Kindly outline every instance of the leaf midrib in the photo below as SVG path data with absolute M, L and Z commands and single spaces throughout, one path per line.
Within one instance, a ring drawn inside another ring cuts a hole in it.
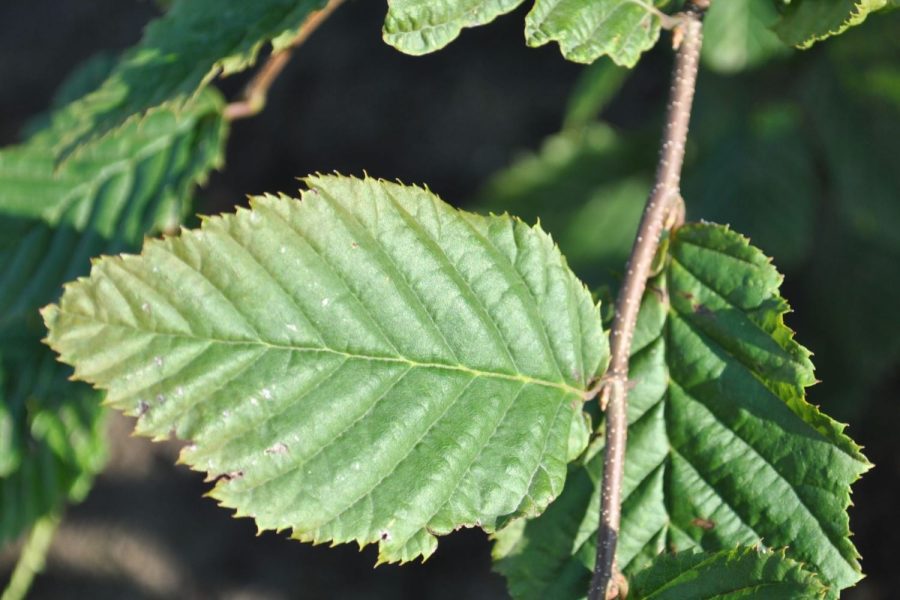
M 236 346 L 256 346 L 271 350 L 330 354 L 354 360 L 400 364 L 419 369 L 437 369 L 465 373 L 474 377 L 491 378 L 543 386 L 561 390 L 584 398 L 585 390 L 570 385 L 562 381 L 553 381 L 527 375 L 507 373 L 474 368 L 461 364 L 451 364 L 423 361 L 401 356 L 378 356 L 342 351 L 324 346 L 320 347 L 302 346 L 276 343 L 261 339 L 235 340 L 211 337 L 204 337 L 184 333 L 155 331 L 142 329 L 122 323 L 116 323 L 99 319 L 95 316 L 77 312 L 64 311 L 61 307 L 58 314 L 87 320 L 110 328 L 123 329 L 149 335 L 216 344 Z

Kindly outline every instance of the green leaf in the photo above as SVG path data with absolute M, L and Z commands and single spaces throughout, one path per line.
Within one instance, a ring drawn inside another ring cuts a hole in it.
M 0 290 L 0 351 L 12 352 L 21 336 L 38 338 L 43 331 L 36 309 L 57 297 L 62 283 L 86 272 L 90 258 L 104 252 L 115 252 L 136 247 L 146 233 L 174 228 L 188 212 L 190 193 L 194 185 L 204 181 L 209 171 L 222 164 L 225 130 L 221 114 L 223 102 L 219 94 L 210 90 L 201 96 L 191 110 L 178 114 L 162 110 L 141 123 L 133 123 L 56 169 L 51 131 L 40 132 L 26 144 L 0 150 Z
M 463 29 L 483 25 L 489 23 L 499 16 L 512 11 L 525 0 L 388 0 L 388 12 L 385 18 L 383 33 L 384 41 L 404 53 L 415 55 L 422 55 L 441 49 L 457 38 Z
M 783 319 L 788 304 L 777 293 L 781 278 L 765 256 L 740 236 L 721 226 L 704 224 L 680 228 L 670 241 L 666 269 L 651 283 L 644 298 L 635 335 L 630 377 L 636 386 L 629 393 L 629 428 L 618 561 L 626 575 L 634 574 L 665 550 L 717 551 L 745 544 L 787 548 L 788 556 L 804 563 L 837 591 L 861 579 L 856 550 L 851 543 L 847 513 L 850 486 L 869 466 L 857 447 L 843 432 L 843 428 L 804 400 L 804 388 L 815 381 L 807 350 L 795 342 Z M 529 522 L 518 531 L 502 532 L 498 568 L 507 578 L 515 598 L 573 598 L 582 595 L 593 569 L 602 464 L 601 443 L 572 469 L 564 494 L 539 518 Z
M 627 76 L 629 71 L 610 62 L 601 61 L 588 66 L 579 78 L 574 89 L 569 98 L 564 119 L 564 128 L 569 129 L 585 127 L 595 121 L 599 114 L 609 103 L 621 88 Z
M 583 127 L 570 129 L 547 138 L 538 151 L 518 158 L 511 166 L 493 176 L 478 194 L 478 204 L 490 211 L 508 211 L 528 220 L 537 219 L 556 239 L 572 267 L 592 285 L 613 283 L 611 274 L 620 272 L 627 258 L 647 194 L 652 184 L 648 166 L 653 162 L 653 147 L 640 135 L 620 136 L 610 127 L 601 123 L 591 123 Z M 547 198 L 554 198 L 553 210 L 547 211 Z
M 807 48 L 817 42 L 842 33 L 851 27 L 862 23 L 870 13 L 877 11 L 887 6 L 887 0 L 794 0 L 785 4 L 781 18 L 773 28 L 784 42 L 802 48 Z
M 638 600 L 695 600 L 699 598 L 729 600 L 748 599 L 771 600 L 780 599 L 789 600 L 823 598 L 828 590 L 812 573 L 805 570 L 801 564 L 786 557 L 784 552 L 768 552 L 753 548 L 739 548 L 712 553 L 684 552 L 659 556 L 647 569 L 637 574 L 631 585 L 629 597 Z
M 233 0 L 177 0 L 166 14 L 149 25 L 142 41 L 125 55 L 117 66 L 98 89 L 72 104 L 54 118 L 53 127 L 55 134 L 54 148 L 66 156 L 78 146 L 121 126 L 130 119 L 142 117 L 147 112 L 162 106 L 179 109 L 216 76 L 232 74 L 252 66 L 264 44 L 271 42 L 274 53 L 287 46 L 309 14 L 323 5 L 324 0 L 257 0 L 253 2 Z
M 160 439 L 175 435 L 190 442 L 180 460 L 219 479 L 211 495 L 240 516 L 253 516 L 261 529 L 293 529 L 292 536 L 303 541 L 379 543 L 381 561 L 407 561 L 434 552 L 438 536 L 462 527 L 481 526 L 490 531 L 512 517 L 538 514 L 561 492 L 568 459 L 582 450 L 588 429 L 581 411 L 584 390 L 608 360 L 598 308 L 545 233 L 506 216 L 483 217 L 453 209 L 426 190 L 367 179 L 317 176 L 308 179 L 302 201 L 268 196 L 252 199 L 252 209 L 205 220 L 201 229 L 146 244 L 141 256 L 106 257 L 94 264 L 91 277 L 68 285 L 59 305 L 44 310 L 51 346 L 76 369 L 76 376 L 108 390 L 107 403 L 139 418 L 137 432 Z
M 40 347 L 36 338 L 21 359 L 4 359 L 3 365 L 12 375 L 0 391 L 9 417 L 9 440 L 0 447 L 0 462 L 5 468 L 0 475 L 0 545 L 13 540 L 40 519 L 58 512 L 66 501 L 80 501 L 89 491 L 93 478 L 102 468 L 106 461 L 105 420 L 97 394 L 85 386 L 68 381 L 69 370 L 58 364 L 51 353 Z
M 650 49 L 656 42 L 659 36 L 661 25 L 660 13 L 654 8 L 651 0 L 535 0 L 534 8 L 526 17 L 526 40 L 529 46 L 535 47 L 551 42 L 558 42 L 563 55 L 568 60 L 581 63 L 590 63 L 605 55 L 621 66 L 634 67 L 643 52 Z
M 778 20 L 778 13 L 772 0 L 729 0 L 712 2 L 704 19 L 702 57 L 705 66 L 723 73 L 735 73 L 761 64 L 773 57 L 788 53 L 789 49 L 770 28 Z
M 651 0 L 546 0 L 536 0 L 533 8 L 526 18 L 526 41 L 531 46 L 539 46 L 552 41 L 558 42 L 565 58 L 574 62 L 589 63 L 606 54 L 619 65 L 632 67 L 643 52 L 653 46 L 659 35 L 661 19 Z M 458 37 L 462 29 L 486 24 L 521 5 L 524 0 L 388 0 L 389 9 L 384 26 L 384 40 L 404 53 L 419 55 L 435 51 L 445 46 Z
M 138 247 L 145 233 L 174 227 L 187 212 L 193 185 L 204 180 L 210 169 L 221 164 L 226 129 L 220 114 L 224 102 L 211 90 L 204 92 L 190 109 L 177 114 L 161 110 L 141 123 L 131 123 L 56 169 L 51 132 L 38 133 L 25 144 L 0 151 L 0 372 L 7 374 L 0 385 L 0 542 L 16 538 L 39 518 L 58 512 L 66 501 L 82 499 L 105 460 L 104 421 L 98 394 L 82 384 L 67 381 L 72 370 L 56 361 L 53 353 L 39 342 L 45 332 L 37 308 L 59 297 L 63 281 L 88 273 L 91 257 L 104 252 L 116 252 Z

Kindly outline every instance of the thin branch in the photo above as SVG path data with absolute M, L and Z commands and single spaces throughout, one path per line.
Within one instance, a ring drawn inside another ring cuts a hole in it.
M 628 371 L 632 340 L 641 302 L 650 270 L 664 226 L 677 223 L 679 218 L 677 212 L 681 201 L 680 180 L 692 103 L 695 89 L 702 38 L 702 19 L 710 0 L 689 0 L 674 33 L 677 48 L 666 123 L 654 185 L 646 205 L 627 266 L 626 276 L 617 299 L 614 322 L 611 333 L 611 362 L 603 383 L 605 387 L 600 400 L 607 400 L 604 460 L 596 565 L 589 594 L 590 600 L 601 600 L 618 597 L 620 584 L 615 583 L 617 572 L 615 558 L 621 515 L 621 494 L 627 433 L 627 407 Z
M 305 42 L 321 23 L 326 20 L 344 0 L 329 0 L 328 4 L 320 10 L 310 14 L 301 26 L 296 37 L 289 46 L 270 56 L 267 61 L 253 77 L 244 89 L 239 99 L 225 106 L 224 115 L 225 119 L 231 121 L 254 116 L 263 110 L 269 89 L 291 59 L 294 50 Z

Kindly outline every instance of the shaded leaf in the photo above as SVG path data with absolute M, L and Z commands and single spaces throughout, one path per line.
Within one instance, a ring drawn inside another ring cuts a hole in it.
M 778 19 L 778 13 L 772 0 L 729 0 L 712 2 L 704 19 L 702 55 L 704 66 L 723 73 L 731 73 L 757 66 L 773 57 L 787 53 L 789 49 L 770 28 Z
M 139 418 L 137 431 L 160 439 L 175 435 L 190 442 L 180 460 L 220 480 L 210 494 L 241 516 L 253 516 L 261 529 L 293 529 L 292 536 L 303 541 L 379 543 L 381 561 L 405 561 L 434 552 L 438 536 L 468 525 L 490 530 L 514 516 L 539 514 L 562 489 L 567 461 L 583 449 L 588 429 L 582 414 L 583 392 L 606 362 L 607 350 L 597 307 L 546 234 L 509 217 L 483 217 L 454 210 L 426 190 L 367 179 L 309 177 L 302 201 L 267 196 L 253 199 L 251 210 L 205 220 L 201 229 L 146 244 L 142 255 L 102 259 L 93 266 L 91 277 L 69 285 L 59 305 L 45 309 L 50 344 L 76 369 L 76 376 L 108 390 L 107 403 Z
M 780 19 L 773 27 L 782 40 L 789 44 L 802 48 L 807 48 L 817 42 L 842 33 L 851 27 L 862 23 L 870 13 L 877 11 L 887 6 L 887 0 L 795 0 L 784 4 L 783 12 Z
M 778 599 L 791 600 L 823 598 L 828 590 L 812 573 L 805 570 L 801 564 L 786 557 L 783 552 L 767 552 L 752 548 L 739 548 L 712 553 L 694 552 L 662 555 L 654 560 L 649 567 L 636 575 L 631 585 L 629 597 L 638 600 L 695 600 L 699 598 L 729 600 L 773 600 Z
M 570 129 L 590 126 L 619 90 L 627 77 L 629 71 L 608 61 L 599 61 L 587 67 L 584 73 L 579 78 L 575 88 L 569 98 L 564 118 L 564 128 Z
M 217 93 L 206 91 L 188 111 L 176 115 L 162 110 L 139 124 L 134 122 L 76 156 L 56 171 L 51 132 L 38 133 L 25 144 L 0 150 L 0 371 L 7 373 L 0 390 L 0 543 L 16 537 L 44 515 L 59 512 L 66 500 L 79 500 L 87 493 L 92 479 L 105 463 L 104 422 L 99 395 L 84 385 L 68 381 L 71 370 L 55 361 L 53 353 L 38 342 L 45 332 L 37 308 L 59 297 L 64 280 L 88 273 L 91 257 L 102 252 L 115 252 L 137 247 L 146 233 L 172 227 L 186 214 L 193 185 L 204 180 L 210 169 L 221 164 L 225 130 L 220 114 L 223 103 Z
M 628 256 L 646 196 L 651 186 L 652 146 L 641 135 L 620 136 L 610 127 L 601 123 L 593 123 L 581 128 L 574 128 L 548 138 L 535 153 L 521 156 L 508 168 L 495 174 L 478 194 L 478 205 L 492 211 L 509 211 L 527 220 L 540 219 L 542 226 L 552 233 L 574 269 L 592 285 L 612 283 Z
M 52 127 L 55 134 L 54 149 L 66 156 L 78 146 L 121 126 L 130 119 L 141 117 L 150 110 L 163 106 L 179 109 L 217 75 L 227 75 L 246 69 L 254 63 L 264 44 L 271 42 L 274 53 L 288 45 L 309 14 L 324 5 L 324 0 L 258 0 L 251 2 L 236 0 L 177 0 L 169 11 L 148 26 L 142 41 L 125 55 L 98 89 L 75 102 L 54 117 Z
M 637 385 L 629 394 L 629 441 L 627 450 L 618 563 L 627 576 L 640 570 L 663 551 L 716 551 L 740 545 L 787 547 L 788 556 L 807 565 L 838 591 L 861 578 L 856 551 L 849 538 L 849 487 L 869 465 L 842 428 L 804 400 L 804 388 L 815 381 L 807 351 L 795 341 L 782 320 L 788 304 L 776 293 L 781 279 L 764 255 L 724 226 L 688 225 L 678 230 L 669 244 L 668 266 L 652 283 L 644 299 L 635 336 L 630 377 Z M 500 533 L 504 552 L 496 566 L 505 575 L 515 596 L 567 598 L 583 594 L 593 568 L 602 463 L 602 442 L 573 471 L 563 495 L 541 517 L 527 523 L 519 532 Z

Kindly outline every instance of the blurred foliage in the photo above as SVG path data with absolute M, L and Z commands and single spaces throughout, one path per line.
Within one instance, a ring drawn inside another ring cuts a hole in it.
M 0 150 L 0 401 L 0 544 L 14 539 L 43 517 L 58 513 L 67 501 L 78 501 L 86 495 L 94 475 L 105 465 L 105 413 L 100 404 L 100 395 L 85 385 L 68 381 L 72 370 L 57 362 L 52 352 L 39 342 L 45 333 L 37 309 L 58 297 L 64 282 L 88 273 L 92 256 L 137 248 L 146 233 L 172 229 L 187 213 L 193 187 L 204 180 L 211 169 L 221 165 L 226 129 L 220 113 L 224 104 L 217 91 L 203 91 L 191 106 L 177 115 L 159 110 L 140 123 L 132 122 L 60 166 L 56 162 L 51 116 L 38 116 L 24 128 L 30 133 L 27 142 Z M 86 62 L 61 86 L 52 104 L 54 110 L 82 96 L 103 80 L 115 61 L 102 55 Z
M 856 29 L 822 47 L 788 56 L 769 54 L 765 67 L 759 67 L 760 57 L 719 65 L 721 71 L 742 70 L 730 74 L 703 70 L 698 88 L 682 187 L 689 217 L 731 224 L 774 258 L 777 266 L 788 273 L 789 293 L 810 310 L 791 319 L 806 343 L 818 351 L 819 377 L 828 381 L 814 391 L 840 418 L 851 418 L 863 409 L 866 392 L 900 359 L 900 330 L 895 319 L 885 319 L 885 313 L 900 304 L 900 284 L 895 277 L 900 251 L 900 63 L 900 12 L 872 16 L 864 28 Z M 606 67 L 588 67 L 573 94 L 563 130 L 492 178 L 475 199 L 488 210 L 511 212 L 531 221 L 539 219 L 557 240 L 576 272 L 593 286 L 615 285 L 621 273 L 653 175 L 660 123 L 652 117 L 634 131 L 622 132 L 597 117 L 614 96 L 617 79 Z M 724 34 L 710 30 L 713 46 Z M 766 16 L 746 13 L 761 23 Z

